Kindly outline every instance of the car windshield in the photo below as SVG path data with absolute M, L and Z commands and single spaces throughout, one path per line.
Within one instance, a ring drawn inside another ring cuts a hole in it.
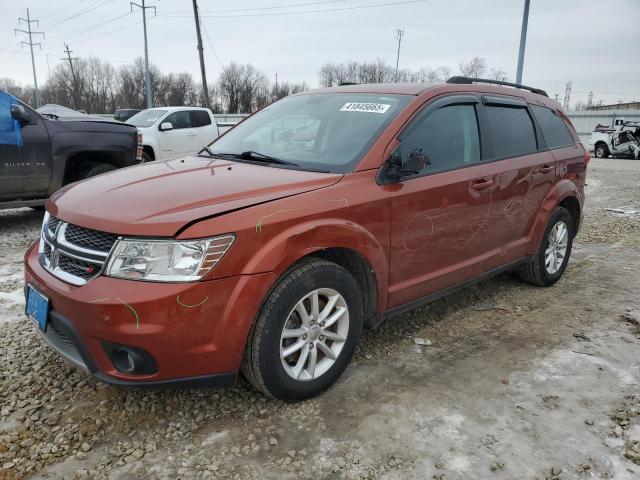
M 301 169 L 322 170 L 334 173 L 345 173 L 353 169 L 381 133 L 413 97 L 402 95 L 333 93 L 290 96 L 274 103 L 248 118 L 211 144 L 209 149 L 212 154 L 240 154 L 244 152 L 252 152 L 293 163 Z M 283 166 L 274 162 L 273 166 Z
M 144 128 L 152 125 L 161 117 L 168 111 L 166 110 L 157 110 L 146 110 L 138 113 L 129 118 L 126 122 L 127 123 L 135 126 Z

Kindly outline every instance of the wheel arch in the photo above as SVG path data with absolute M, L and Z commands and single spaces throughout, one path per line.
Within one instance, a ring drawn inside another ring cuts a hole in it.
M 79 175 L 82 169 L 82 166 L 88 163 L 113 165 L 114 167 L 119 168 L 129 165 L 126 153 L 115 151 L 76 151 L 68 154 L 63 179 L 63 185 L 79 180 Z
M 576 186 L 573 182 L 567 179 L 562 179 L 552 188 L 543 201 L 538 211 L 531 230 L 529 253 L 534 255 L 538 250 L 549 218 L 558 206 L 567 207 L 573 219 L 578 221 L 574 225 L 576 233 L 580 225 L 580 220 L 582 209 L 581 195 Z

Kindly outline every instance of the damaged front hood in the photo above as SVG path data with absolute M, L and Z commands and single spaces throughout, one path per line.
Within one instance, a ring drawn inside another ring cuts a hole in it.
M 188 223 L 265 202 L 333 185 L 341 179 L 342 175 L 278 168 L 220 160 L 213 160 L 196 156 L 172 161 L 154 162 L 118 170 L 70 185 L 55 193 L 48 202 L 47 207 L 51 214 L 71 223 L 93 229 L 125 235 L 160 236 L 172 236 Z

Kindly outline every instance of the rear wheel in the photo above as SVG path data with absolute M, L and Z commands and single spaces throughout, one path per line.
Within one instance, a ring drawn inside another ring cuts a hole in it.
M 596 158 L 608 158 L 610 154 L 608 147 L 604 144 L 598 144 L 595 149 L 595 154 Z
M 538 252 L 531 262 L 520 268 L 519 275 L 526 282 L 541 286 L 551 286 L 560 279 L 566 268 L 571 252 L 574 233 L 573 217 L 564 207 L 558 207 L 551 216 Z
M 327 389 L 339 378 L 351 359 L 362 327 L 362 300 L 356 281 L 345 269 L 334 263 L 318 259 L 313 259 L 290 270 L 278 284 L 269 296 L 249 336 L 242 368 L 243 374 L 257 389 L 270 396 L 285 401 L 297 401 L 312 397 Z

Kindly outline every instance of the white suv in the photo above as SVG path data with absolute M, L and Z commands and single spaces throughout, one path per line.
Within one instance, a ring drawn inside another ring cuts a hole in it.
M 207 108 L 189 107 L 159 107 L 144 110 L 129 118 L 126 122 L 137 127 L 142 135 L 143 161 L 174 159 L 195 153 L 205 145 L 209 144 L 219 136 L 219 130 L 211 111 Z

